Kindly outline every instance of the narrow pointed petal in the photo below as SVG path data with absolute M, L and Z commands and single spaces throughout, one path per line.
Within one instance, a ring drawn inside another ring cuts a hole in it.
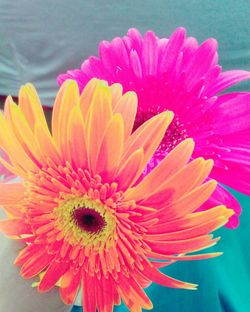
M 135 187 L 126 192 L 127 198 L 135 198 L 139 199 L 139 194 L 151 192 L 152 188 L 152 183 L 159 185 L 166 181 L 166 179 L 182 168 L 189 160 L 192 154 L 194 147 L 194 143 L 192 139 L 187 139 L 181 143 L 162 160 L 157 167 L 156 167 Z
M 54 256 L 55 255 L 48 255 L 45 251 L 40 249 L 40 251 L 36 253 L 33 257 L 26 261 L 22 267 L 20 273 L 24 278 L 31 278 L 37 275 L 45 269 L 50 263 L 53 260 Z
M 210 208 L 218 205 L 223 204 L 234 211 L 234 215 L 231 217 L 226 225 L 226 227 L 232 228 L 236 228 L 239 224 L 239 217 L 242 211 L 242 209 L 239 203 L 233 195 L 227 190 L 218 184 L 214 192 L 213 191 L 213 196 L 208 199 L 199 209 L 199 211 L 210 209 Z
M 62 261 L 62 262 L 55 260 L 54 260 L 49 266 L 38 287 L 38 290 L 41 292 L 45 292 L 50 290 L 50 289 L 54 287 L 54 286 L 63 275 L 69 268 L 69 263 Z
M 141 174 L 143 169 L 143 165 L 144 153 L 143 149 L 138 149 L 128 158 L 120 168 L 115 179 L 121 187 L 120 188 L 124 190 L 128 189 L 130 186 L 134 184 Z
M 52 116 L 52 131 L 53 137 L 57 146 L 60 150 L 63 155 L 65 155 L 67 131 L 68 117 L 72 109 L 79 101 L 79 93 L 77 84 L 74 81 L 70 80 L 66 81 L 60 89 L 55 101 Z
M 68 143 L 67 150 L 67 154 L 69 158 L 75 166 L 77 168 L 86 168 L 88 163 L 87 159 L 86 136 L 84 123 L 81 112 L 80 107 L 81 106 L 75 106 L 72 110 L 70 115 L 69 118 L 67 136 L 67 145 Z
M 123 159 L 125 159 L 131 155 L 137 148 L 144 147 L 144 166 L 150 160 L 161 141 L 169 124 L 170 124 L 173 118 L 172 112 L 164 112 L 152 118 L 146 122 L 133 133 L 127 141 L 125 148 L 126 151 L 123 156 Z
M 215 245 L 218 240 L 219 239 L 216 239 L 212 240 L 212 236 L 210 235 L 204 235 L 202 236 L 198 236 L 194 238 L 180 240 L 168 241 L 159 241 L 155 240 L 149 241 L 151 240 L 146 240 L 152 251 L 155 252 L 162 254 L 170 255 L 175 254 L 180 254 L 190 252 L 194 252 L 199 251 L 205 248 L 211 247 L 211 246 Z
M 94 93 L 86 122 L 86 143 L 89 162 L 89 168 L 94 171 L 101 142 L 102 142 L 104 135 L 109 123 L 112 116 L 112 103 L 111 105 L 112 97 L 109 88 L 101 83 L 100 82 Z
M 228 213 L 228 209 L 225 206 L 221 205 L 219 206 L 213 207 L 208 210 L 199 212 L 196 212 L 185 216 L 185 217 L 167 222 L 162 223 L 158 225 L 154 225 L 154 231 L 161 230 L 164 226 L 164 232 L 166 233 L 174 231 L 178 231 L 190 228 L 190 227 L 194 227 L 202 223 L 207 221 L 207 220 L 216 218 L 216 216 L 220 215 L 230 217 L 233 213 L 230 209 Z
M 167 220 L 170 220 L 181 217 L 185 215 L 193 212 L 197 210 L 204 202 L 210 198 L 216 187 L 216 181 L 211 180 L 203 184 L 195 189 L 191 192 L 186 194 L 178 199 L 177 201 L 171 202 L 171 204 L 168 204 L 167 201 L 164 203 L 162 208 L 157 207 L 158 211 L 147 217 L 147 219 L 151 217 L 157 217 L 163 222 Z M 209 208 L 213 207 L 211 204 Z
M 126 140 L 129 136 L 131 134 L 134 124 L 136 114 L 137 110 L 137 97 L 135 93 L 133 92 L 127 92 L 120 98 L 113 110 L 116 113 L 120 113 L 122 116 L 124 120 L 124 138 L 125 142 Z
M 98 152 L 97 159 L 96 168 L 93 167 L 93 171 L 96 172 L 96 171 L 105 174 L 115 173 L 113 172 L 117 167 L 121 158 L 122 153 L 124 144 L 123 140 L 124 136 L 124 122 L 120 114 L 115 114 L 111 119 L 109 124 L 104 134 L 103 139 Z
M 6 220 L 1 220 L 0 223 L 0 231 L 5 233 L 6 235 L 11 236 L 18 236 L 24 234 L 31 234 L 32 232 L 30 226 L 30 225 L 25 224 L 22 220 L 18 219 L 8 220 L 8 219 Z
M 144 276 L 148 278 L 154 282 L 163 286 L 169 287 L 172 288 L 180 288 L 193 290 L 196 289 L 197 285 L 196 284 L 186 283 L 170 277 L 160 272 L 155 268 L 145 263 L 144 264 L 144 269 L 142 273 Z
M 18 98 L 19 98 L 19 103 L 20 109 L 23 113 L 27 121 L 33 130 L 34 128 L 37 120 L 41 120 L 39 121 L 45 126 L 43 127 L 47 127 L 47 123 L 45 117 L 40 100 L 35 88 L 34 88 L 32 84 L 29 83 L 22 87 L 20 90 Z
M 24 198 L 24 194 L 25 188 L 23 184 L 22 183 L 18 183 L 6 184 L 0 183 L 0 199 L 1 205 L 5 206 L 6 205 L 15 205 L 16 203 L 20 203 L 22 202 Z
M 12 129 L 10 125 L 3 116 L 1 112 L 0 114 L 0 128 L 2 129 L 0 132 L 0 143 L 1 147 L 8 155 L 10 159 L 13 164 L 18 165 L 23 169 L 25 169 L 29 171 L 34 171 L 38 169 L 38 167 L 36 163 L 26 154 L 24 149 L 15 136 Z
M 93 277 L 89 276 L 83 272 L 82 275 L 82 298 L 83 310 L 87 312 L 96 312 L 96 305 L 95 286 L 95 281 Z
M 239 70 L 231 70 L 229 71 L 223 72 L 212 85 L 210 85 L 208 89 L 206 91 L 206 95 L 209 96 L 212 94 L 215 94 L 220 92 L 240 82 L 245 80 L 250 79 L 250 73 L 249 71 Z
M 160 202 L 164 202 L 169 200 L 173 201 L 177 198 L 182 196 L 190 191 L 192 188 L 197 186 L 197 181 L 200 175 L 205 168 L 205 161 L 201 158 L 197 158 L 191 162 L 182 169 L 180 170 L 174 175 L 157 188 L 151 190 L 151 192 L 147 194 L 147 198 L 143 199 L 144 200 L 140 203 L 152 207 L 157 206 Z
M 82 115 L 84 122 L 86 122 L 86 121 L 91 103 L 92 103 L 92 99 L 96 89 L 100 83 L 97 79 L 92 79 L 86 86 L 81 94 L 80 99 L 80 104 Z
M 69 271 L 62 277 L 62 284 L 63 282 L 66 274 L 70 275 L 70 280 L 69 285 L 68 285 L 65 287 L 61 287 L 60 290 L 60 294 L 62 299 L 64 303 L 69 305 L 73 304 L 77 295 L 78 290 L 80 285 L 80 278 L 81 276 L 79 271 L 77 274 L 74 274 Z
M 47 127 L 44 127 L 42 123 L 39 121 L 37 121 L 35 125 L 34 132 L 35 138 L 38 143 L 41 150 L 45 150 L 49 158 L 58 161 L 60 164 L 61 158 L 61 157 L 58 149 L 53 138 L 52 137 Z

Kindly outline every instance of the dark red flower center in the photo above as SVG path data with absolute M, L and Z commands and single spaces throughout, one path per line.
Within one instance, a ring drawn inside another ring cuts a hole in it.
M 175 115 L 174 119 L 173 120 L 169 126 L 157 151 L 158 153 L 161 152 L 165 154 L 169 152 L 177 145 L 186 138 L 188 137 L 185 127 L 180 120 L 178 116 Z M 157 110 L 149 110 L 145 112 L 145 111 L 139 109 L 137 113 L 135 124 L 133 130 L 135 130 L 146 121 L 148 120 L 159 113 Z
M 82 207 L 78 207 L 80 208 L 75 209 L 73 213 L 73 216 L 78 226 L 83 230 L 90 233 L 97 233 L 99 232 L 105 227 L 106 223 L 104 219 L 99 212 L 95 211 L 94 209 Z

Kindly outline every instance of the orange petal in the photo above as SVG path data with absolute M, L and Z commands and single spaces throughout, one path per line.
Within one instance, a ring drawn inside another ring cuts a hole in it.
M 194 290 L 197 288 L 197 285 L 184 282 L 178 280 L 170 277 L 160 272 L 155 268 L 154 267 L 149 265 L 144 261 L 143 266 L 144 266 L 144 270 L 140 273 L 144 276 L 154 282 L 163 286 L 174 288 L 180 288 Z
M 172 201 L 176 200 L 182 196 L 190 191 L 197 183 L 196 183 L 205 167 L 205 162 L 203 158 L 197 158 L 191 162 L 182 169 L 180 170 L 161 185 L 152 190 L 148 193 L 146 198 L 140 203 L 147 206 L 154 207 L 156 205 L 162 205 L 167 203 L 167 201 Z
M 123 142 L 124 134 L 124 123 L 122 118 L 120 114 L 115 114 L 111 119 L 109 124 L 104 134 L 103 140 L 98 153 L 98 157 L 96 165 L 96 171 L 93 167 L 94 172 L 101 174 L 101 173 L 110 175 L 118 166 L 122 154 L 124 141 Z
M 77 104 L 79 104 L 79 91 L 78 86 L 76 82 L 72 80 L 66 80 L 60 89 L 55 101 L 52 116 L 52 133 L 56 144 L 60 150 L 63 156 L 65 157 L 67 142 L 66 144 L 67 136 L 68 118 L 73 107 Z
M 25 188 L 22 183 L 14 183 L 8 184 L 0 183 L 0 204 L 1 206 L 8 205 L 12 205 L 19 204 L 23 201 L 24 197 Z
M 151 254 L 147 256 L 154 258 L 155 258 L 159 260 L 166 260 L 171 261 L 171 263 L 178 261 L 182 261 L 199 260 L 204 260 L 220 256 L 224 253 L 220 252 L 217 252 L 204 254 L 188 255 L 182 255 L 172 256 L 164 255 L 152 252 L 149 253 Z M 159 266 L 159 264 L 155 267 L 164 267 L 164 265 L 160 266 Z M 154 264 L 155 266 L 155 263 Z
M 27 121 L 31 128 L 33 130 L 37 120 L 41 120 L 39 121 L 45 126 L 43 127 L 47 127 L 47 123 L 44 114 L 40 100 L 36 90 L 33 85 L 29 83 L 22 87 L 21 88 L 19 92 L 18 100 L 20 109 L 23 113 Z
M 103 85 L 107 85 L 107 83 L 103 81 L 101 81 L 95 78 L 92 78 L 87 84 L 83 90 L 80 96 L 80 106 L 84 122 L 86 122 L 86 121 L 93 96 L 98 85 L 102 84 Z
M 191 228 L 179 231 L 176 231 L 168 233 L 164 233 L 164 229 L 162 230 L 162 234 L 152 234 L 146 235 L 146 239 L 162 241 L 166 240 L 167 241 L 174 240 L 172 241 L 178 240 L 194 238 L 195 237 L 204 235 L 213 231 L 224 225 L 228 220 L 228 217 L 219 215 L 215 219 L 211 220 L 209 220 L 206 222 Z
M 39 121 L 36 122 L 34 132 L 35 133 L 35 137 L 40 147 L 40 149 L 45 151 L 47 157 L 48 157 L 58 164 L 62 162 L 59 152 L 59 151 L 47 127 L 43 127 L 45 126 Z
M 48 255 L 44 249 L 40 250 L 30 258 L 29 259 L 22 267 L 20 272 L 21 276 L 28 279 L 33 277 L 37 275 L 43 271 L 51 262 L 55 256 L 53 255 Z
M 96 292 L 96 296 L 98 311 L 105 311 L 103 312 L 113 311 L 114 303 L 114 288 L 115 286 L 112 277 L 111 278 L 110 276 L 106 278 L 104 277 L 99 280 L 96 279 L 96 283 L 95 288 Z
M 2 165 L 9 171 L 17 176 L 23 177 L 26 176 L 27 173 L 21 168 L 16 163 L 15 167 L 11 165 L 6 161 L 4 159 L 0 159 L 0 164 Z
M 20 251 L 16 259 L 15 260 L 14 264 L 17 265 L 21 265 L 28 261 L 29 260 L 40 251 L 43 251 L 44 254 L 44 246 L 33 244 L 30 245 L 26 246 L 25 248 Z
M 88 163 L 87 160 L 87 156 L 86 143 L 84 123 L 81 112 L 80 107 L 78 105 L 73 108 L 69 117 L 68 129 L 67 133 L 68 151 L 67 153 L 69 158 L 76 167 L 77 168 L 86 168 Z
M 192 154 L 194 147 L 194 141 L 191 139 L 187 139 L 182 142 L 167 155 L 164 160 L 161 161 L 158 166 L 153 169 L 149 174 L 145 176 L 141 182 L 135 187 L 127 191 L 125 195 L 127 199 L 139 200 L 144 198 L 144 195 L 152 192 L 152 185 L 156 185 L 159 186 L 163 184 L 167 179 L 173 175 L 182 168 L 189 160 Z
M 69 285 L 66 287 L 61 287 L 60 290 L 60 294 L 62 299 L 64 303 L 69 305 L 74 303 L 75 300 L 77 295 L 80 284 L 81 277 L 81 273 L 79 272 L 75 274 L 71 273 L 73 272 L 68 271 L 68 272 L 64 274 L 62 278 L 61 283 L 64 284 L 65 280 L 66 279 L 70 279 L 69 281 Z
M 137 179 L 138 179 L 142 172 L 143 167 L 142 167 L 144 155 L 144 152 L 142 148 L 137 150 L 132 154 L 130 156 L 124 163 L 120 168 L 118 172 L 116 177 L 114 177 L 114 180 L 117 181 L 119 189 L 124 190 L 125 190 L 135 183 Z
M 6 219 L 8 220 L 1 220 L 0 223 L 0 231 L 4 232 L 7 236 L 18 236 L 24 234 L 31 234 L 32 232 L 30 225 L 25 224 L 22 220 L 18 219 L 10 219 L 12 220 Z
M 0 129 L 1 127 L 0 136 L 0 146 L 6 153 L 9 157 L 14 166 L 16 165 L 21 168 L 25 171 L 31 171 L 38 170 L 37 164 L 26 154 L 23 147 L 18 141 L 12 129 L 1 113 L 0 114 Z
M 159 145 L 165 133 L 168 126 L 171 122 L 173 118 L 173 112 L 164 112 L 157 115 L 150 119 L 137 129 L 127 140 L 125 148 L 125 152 L 122 158 L 121 163 L 122 163 L 136 150 L 140 148 L 144 148 L 144 157 L 143 166 L 145 167 L 147 163 L 152 157 L 155 151 Z
M 113 110 L 114 108 L 117 104 L 117 103 L 120 99 L 122 97 L 123 91 L 122 85 L 118 83 L 113 83 L 115 84 L 110 85 L 110 88 L 112 96 L 112 104 Z
M 182 218 L 163 223 L 160 225 L 155 225 L 155 231 L 157 231 L 160 227 L 164 227 L 165 228 L 164 232 L 169 232 L 178 231 L 186 229 L 197 226 L 200 224 L 212 219 L 216 218 L 218 215 L 222 215 L 228 218 L 232 215 L 233 215 L 233 211 L 229 209 L 222 205 L 220 205 L 205 211 L 197 212 L 190 214 L 186 215 Z
M 55 260 L 51 262 L 45 274 L 42 278 L 40 283 L 38 287 L 38 291 L 40 292 L 44 292 L 48 291 L 52 288 L 53 288 L 60 278 L 64 275 L 66 271 L 68 271 L 70 265 L 69 262 L 67 262 L 63 260 L 62 262 Z
M 193 212 L 199 208 L 207 199 L 209 199 L 215 189 L 217 184 L 215 180 L 211 180 L 203 184 L 191 192 L 186 194 L 182 197 L 180 197 L 177 201 L 173 201 L 168 202 L 166 198 L 165 203 L 163 200 L 163 206 L 160 202 L 159 206 L 153 205 L 160 208 L 157 212 L 145 218 L 147 220 L 153 218 L 151 217 L 157 218 L 161 220 L 161 222 L 174 219 L 179 218 Z
M 88 156 L 89 163 L 89 167 L 94 169 L 96 162 L 101 143 L 104 136 L 104 134 L 112 116 L 112 107 L 111 103 L 112 99 L 110 90 L 107 86 L 100 83 L 96 88 L 93 96 L 86 123 L 86 141 Z
M 114 113 L 119 113 L 121 114 L 124 121 L 124 137 L 125 141 L 128 138 L 132 131 L 134 124 L 135 118 L 137 111 L 137 97 L 135 93 L 133 92 L 127 92 L 118 100 L 114 108 L 113 109 Z
M 152 309 L 152 304 L 148 297 L 145 294 L 143 290 L 141 290 L 139 286 L 136 287 L 136 282 L 133 283 L 132 280 L 133 278 L 128 279 L 120 275 L 119 277 L 119 281 L 120 281 L 116 286 L 121 297 L 125 304 L 131 312 L 132 311 L 141 311 L 142 308 L 148 309 Z
M 212 246 L 216 244 L 219 239 L 217 238 L 212 240 L 212 235 L 204 235 L 202 236 L 188 239 L 169 241 L 163 241 L 151 240 L 145 239 L 145 240 L 153 252 L 154 252 L 165 255 L 174 255 L 178 254 L 195 252 Z
M 96 281 L 95 283 L 95 278 L 90 276 L 83 270 L 82 273 L 82 300 L 83 310 L 89 312 L 96 312 L 96 304 L 95 287 Z
M 35 139 L 34 134 L 29 125 L 19 106 L 17 106 L 14 102 L 10 102 L 5 105 L 9 106 L 9 124 L 11 125 L 13 132 L 20 143 L 26 154 L 31 158 L 35 160 L 38 164 L 45 165 L 46 161 L 40 148 Z

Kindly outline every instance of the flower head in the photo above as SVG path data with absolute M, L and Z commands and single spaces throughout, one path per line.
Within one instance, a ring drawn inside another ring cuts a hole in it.
M 147 173 L 180 142 L 189 136 L 195 139 L 194 157 L 202 156 L 206 159 L 210 158 L 214 160 L 214 166 L 211 177 L 224 184 L 246 194 L 250 195 L 250 166 L 249 162 L 250 156 L 250 93 L 233 93 L 217 96 L 220 92 L 243 80 L 250 78 L 250 73 L 242 70 L 234 70 L 223 72 L 218 64 L 217 43 L 215 39 L 209 39 L 199 45 L 194 37 L 186 37 L 185 29 L 179 28 L 168 38 L 158 38 L 152 31 L 148 31 L 143 37 L 137 29 L 130 29 L 124 38 L 114 38 L 111 42 L 103 41 L 99 47 L 99 57 L 92 56 L 82 64 L 81 69 L 71 70 L 65 74 L 61 74 L 58 78 L 59 85 L 66 79 L 75 79 L 81 90 L 91 78 L 95 77 L 106 80 L 111 84 L 117 82 L 122 84 L 124 91 L 135 91 L 138 96 L 138 109 L 136 119 L 135 128 L 153 116 L 166 110 L 174 111 L 175 116 L 154 156 L 147 166 Z M 234 209 L 236 213 L 230 220 L 227 226 L 236 228 L 241 208 L 235 198 L 220 185 L 211 200 L 223 202 L 229 207 Z
M 21 275 L 25 278 L 30 278 L 40 275 L 41 280 L 38 284 L 38 291 L 43 292 L 48 291 L 55 285 L 59 286 L 62 299 L 66 304 L 73 304 L 79 289 L 82 289 L 83 312 L 93 312 L 97 308 L 99 312 L 110 311 L 123 300 L 131 311 L 139 311 L 152 308 L 152 303 L 143 291 L 152 281 L 168 287 L 195 289 L 196 285 L 180 281 L 163 274 L 158 269 L 176 261 L 201 259 L 217 256 L 218 253 L 188 255 L 213 245 L 219 240 L 212 237 L 210 233 L 227 222 L 233 212 L 222 205 L 200 212 L 194 211 L 210 197 L 216 186 L 216 182 L 212 180 L 204 183 L 212 167 L 212 161 L 198 158 L 188 163 L 194 148 L 194 142 L 189 138 L 181 143 L 145 177 L 141 181 L 137 182 L 145 166 L 152 157 L 173 117 L 172 112 L 163 112 L 151 118 L 140 126 L 132 133 L 137 107 L 136 95 L 131 91 L 122 95 L 121 85 L 115 84 L 109 87 L 103 82 L 94 79 L 85 88 L 80 96 L 76 82 L 68 81 L 63 84 L 56 98 L 52 118 L 52 135 L 48 129 L 38 97 L 34 88 L 28 84 L 21 89 L 18 107 L 9 97 L 6 102 L 4 116 L 0 115 L 0 126 L 5 131 L 0 133 L 0 147 L 4 149 L 10 158 L 9 163 L 3 161 L 4 165 L 23 179 L 22 183 L 0 185 L 0 202 L 10 218 L 0 221 L 0 229 L 7 235 L 26 242 L 27 246 L 22 250 L 14 262 L 21 267 Z

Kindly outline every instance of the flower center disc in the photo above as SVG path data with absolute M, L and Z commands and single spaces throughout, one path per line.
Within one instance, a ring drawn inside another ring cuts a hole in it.
M 90 233 L 97 233 L 101 231 L 104 227 L 106 223 L 103 217 L 96 211 L 92 209 L 83 207 L 81 207 L 76 209 L 73 213 L 73 215 L 77 224 L 81 229 Z
M 186 132 L 187 132 L 184 126 L 181 122 L 178 116 L 175 115 L 174 119 L 173 120 L 169 126 L 167 130 L 157 151 L 158 153 L 162 153 L 164 155 L 169 152 L 177 145 L 183 140 L 187 138 L 188 136 Z M 136 120 L 133 131 L 134 131 L 145 122 L 159 113 L 159 109 L 153 107 L 151 110 L 146 111 L 138 110 Z
M 57 228 L 65 235 L 65 239 L 72 244 L 79 243 L 83 246 L 90 246 L 98 248 L 107 244 L 108 239 L 113 236 L 116 226 L 116 217 L 111 208 L 98 200 L 92 199 L 86 196 L 69 196 L 62 201 L 61 200 L 55 211 L 57 222 Z

